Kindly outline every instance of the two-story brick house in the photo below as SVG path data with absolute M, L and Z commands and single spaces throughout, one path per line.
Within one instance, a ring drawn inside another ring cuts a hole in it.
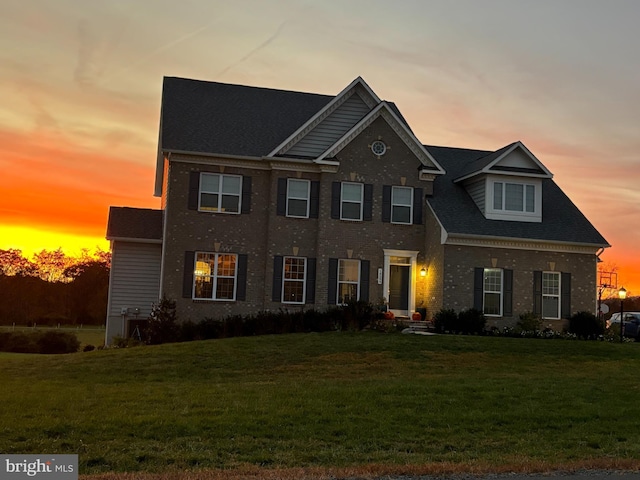
M 492 325 L 515 323 L 522 312 L 534 311 L 556 328 L 574 311 L 595 310 L 596 258 L 609 245 L 553 181 L 551 172 L 519 141 L 495 151 L 426 146 L 417 139 L 395 105 L 381 100 L 360 77 L 335 96 L 304 93 L 165 77 L 163 92 L 155 192 L 161 199 L 161 211 L 112 207 L 106 237 L 112 241 L 113 258 L 109 300 L 107 339 L 127 332 L 128 320 L 147 317 L 151 306 L 162 294 L 177 301 L 177 315 L 183 321 L 270 309 L 321 308 L 355 299 L 386 303 L 399 316 L 425 309 L 429 318 L 441 308 L 482 309 Z

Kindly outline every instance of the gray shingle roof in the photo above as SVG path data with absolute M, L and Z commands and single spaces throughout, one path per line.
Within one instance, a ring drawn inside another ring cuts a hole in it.
M 109 212 L 106 238 L 110 240 L 115 239 L 150 240 L 162 240 L 163 226 L 163 210 L 122 207 L 115 207 L 111 206 Z
M 163 88 L 161 145 L 163 150 L 224 154 L 244 156 L 265 156 L 335 97 L 331 96 L 194 80 L 165 76 Z
M 487 220 L 462 185 L 453 183 L 455 179 L 460 177 L 470 164 L 478 165 L 482 159 L 493 153 L 488 151 L 432 146 L 424 146 L 448 173 L 435 179 L 433 196 L 428 201 L 446 231 L 452 234 L 457 234 L 527 239 L 604 246 L 609 244 L 551 178 L 542 180 L 543 211 L 541 223 Z

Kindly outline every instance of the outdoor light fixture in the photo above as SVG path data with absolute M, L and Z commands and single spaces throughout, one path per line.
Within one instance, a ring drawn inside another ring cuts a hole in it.
M 423 267 L 420 271 L 420 275 L 421 277 L 425 277 L 427 275 L 427 271 L 425 267 Z
M 618 295 L 620 299 L 620 342 L 623 342 L 624 326 L 624 300 L 626 296 L 627 291 L 622 286 L 618 292 Z

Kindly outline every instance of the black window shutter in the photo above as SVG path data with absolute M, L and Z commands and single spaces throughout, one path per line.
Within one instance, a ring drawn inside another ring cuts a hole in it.
M 565 273 L 564 271 L 561 275 L 561 318 L 569 319 L 571 315 L 571 273 Z
M 307 258 L 306 287 L 305 303 L 310 304 L 315 303 L 315 296 L 316 274 L 316 258 Z
M 483 286 L 484 278 L 484 268 L 478 267 L 474 269 L 474 292 L 473 307 L 478 310 L 483 311 L 484 289 L 484 284 Z
M 287 187 L 287 178 L 278 178 L 277 187 L 277 204 L 276 213 L 278 216 L 282 216 L 286 215 L 286 209 Z
M 533 314 L 541 316 L 542 314 L 542 271 L 534 271 L 533 274 Z
M 242 181 L 242 199 L 241 214 L 249 214 L 251 209 L 251 203 L 252 181 L 252 177 L 248 176 L 243 176 Z
M 373 184 L 364 184 L 364 192 L 363 215 L 363 221 L 372 221 L 372 213 L 373 191 Z
M 420 225 L 424 222 L 422 220 L 423 198 L 423 188 L 414 188 L 413 193 L 413 224 Z
M 503 279 L 504 283 L 503 290 L 503 317 L 513 317 L 513 270 L 507 269 L 503 269 Z
M 320 181 L 311 181 L 310 190 L 310 201 L 309 218 L 319 218 L 319 208 L 320 186 Z
M 195 266 L 195 251 L 186 251 L 185 256 L 183 276 L 183 287 L 182 298 L 193 298 L 194 265 Z
M 367 302 L 369 301 L 369 291 L 370 279 L 369 281 L 370 273 L 370 260 L 361 260 L 360 265 L 360 296 L 359 300 Z
M 383 185 L 382 208 L 382 222 L 389 223 L 391 222 L 391 201 L 392 187 L 388 185 Z
M 199 192 L 200 176 L 200 172 L 195 171 L 191 171 L 189 177 L 188 205 L 188 210 L 198 210 L 199 200 Z
M 338 263 L 338 259 L 334 258 L 330 258 L 329 261 L 328 284 L 328 305 L 335 305 L 337 302 L 337 297 Z
M 248 255 L 244 254 L 238 254 L 237 276 L 236 299 L 238 301 L 245 301 L 246 299 L 247 268 Z
M 341 182 L 332 182 L 332 186 L 331 193 L 332 194 L 331 201 L 331 219 L 339 219 L 340 217 L 341 188 Z
M 283 264 L 283 256 L 274 256 L 273 276 L 272 295 L 272 302 L 282 302 L 282 286 Z

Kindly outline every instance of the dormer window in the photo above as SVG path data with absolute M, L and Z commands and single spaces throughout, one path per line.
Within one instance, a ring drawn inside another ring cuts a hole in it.
M 535 213 L 535 185 L 530 184 L 493 182 L 493 206 L 494 210 L 502 210 L 514 212 L 518 212 Z
M 485 206 L 485 212 L 486 219 L 529 222 L 542 222 L 542 181 L 538 179 L 518 177 L 507 177 L 495 175 L 486 177 L 485 188 L 486 201 Z

